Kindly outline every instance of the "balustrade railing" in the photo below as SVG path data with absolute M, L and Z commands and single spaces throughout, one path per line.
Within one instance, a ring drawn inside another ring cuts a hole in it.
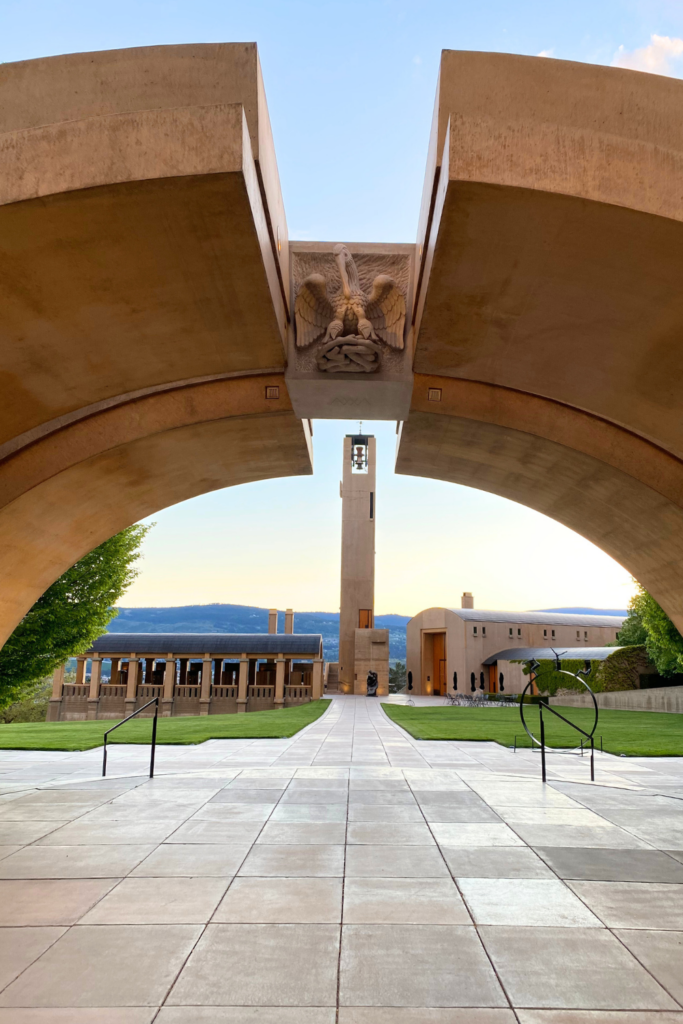
M 212 686 L 211 696 L 220 699 L 229 699 L 233 698 L 236 699 L 238 695 L 238 685 L 227 685 L 221 684 Z
M 175 690 L 175 696 L 183 699 L 199 698 L 201 694 L 201 685 L 176 685 Z
M 62 692 L 62 695 L 66 697 L 77 698 L 83 698 L 88 696 L 89 692 L 89 685 L 64 684 Z
M 311 697 L 312 689 L 311 685 L 289 685 L 285 687 L 284 694 L 285 702 L 290 701 L 297 701 L 302 702 L 310 701 Z
M 145 698 L 149 700 L 155 697 L 161 697 L 163 694 L 163 685 L 151 684 L 139 684 L 137 688 L 137 697 L 141 699 Z
M 127 691 L 127 686 L 120 684 L 102 684 L 100 691 L 100 696 L 105 699 L 121 698 L 125 698 Z
M 248 697 L 251 699 L 273 699 L 274 695 L 274 685 L 253 685 L 248 688 Z

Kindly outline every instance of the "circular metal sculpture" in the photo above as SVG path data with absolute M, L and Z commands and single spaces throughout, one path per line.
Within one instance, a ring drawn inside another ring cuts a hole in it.
M 520 697 L 520 716 L 523 727 L 532 742 L 532 750 L 534 744 L 540 748 L 542 759 L 542 780 L 546 782 L 545 743 L 545 730 L 543 716 L 544 709 L 560 719 L 580 733 L 589 741 L 591 750 L 591 781 L 594 781 L 594 735 L 598 723 L 599 709 L 595 695 L 586 681 L 579 675 L 560 668 L 561 660 L 557 656 L 553 671 L 560 674 L 564 674 L 578 681 L 590 695 L 593 703 L 594 713 L 594 721 L 589 733 L 568 719 L 550 706 L 547 700 L 538 700 L 541 736 L 540 740 L 532 733 L 527 724 L 524 714 L 524 700 L 527 692 L 536 683 L 537 677 L 534 670 L 540 665 L 537 661 L 530 662 L 530 678 Z M 587 660 L 585 671 L 590 673 L 590 662 Z M 583 750 L 583 740 L 580 746 Z

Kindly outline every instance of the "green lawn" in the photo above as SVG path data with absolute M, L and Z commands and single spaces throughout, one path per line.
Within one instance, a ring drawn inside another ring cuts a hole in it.
M 494 741 L 512 747 L 516 734 L 518 746 L 532 746 L 522 726 L 518 707 L 514 708 L 415 707 L 383 703 L 383 707 L 389 717 L 417 739 Z M 602 734 L 604 750 L 612 753 L 642 756 L 683 756 L 683 716 L 678 714 L 601 710 L 596 731 L 596 745 L 599 749 Z M 546 745 L 553 747 L 577 746 L 581 735 L 546 712 L 543 717 L 546 724 Z M 594 713 L 590 710 L 562 706 L 557 708 L 560 713 L 587 731 L 591 729 Z M 539 713 L 536 706 L 525 706 L 525 719 L 538 738 Z
M 210 739 L 269 738 L 290 737 L 321 716 L 331 702 L 327 699 L 285 709 L 237 714 L 158 718 L 157 743 L 162 744 L 198 744 Z M 11 749 L 78 751 L 102 746 L 103 733 L 116 722 L 106 721 L 59 723 L 21 723 L 0 725 L 0 748 Z M 108 743 L 150 744 L 152 721 L 148 718 L 133 720 L 114 732 L 109 738 Z

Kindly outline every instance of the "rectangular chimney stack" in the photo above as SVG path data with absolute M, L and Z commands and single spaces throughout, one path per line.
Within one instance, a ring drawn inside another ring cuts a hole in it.
M 278 614 L 277 609 L 269 609 L 268 632 L 270 634 L 277 634 L 277 624 Z
M 463 592 L 461 600 L 461 608 L 466 609 L 474 609 L 474 603 L 473 594 L 470 592 Z
M 291 608 L 285 610 L 285 626 L 284 630 L 285 634 L 293 634 L 294 630 L 294 613 Z

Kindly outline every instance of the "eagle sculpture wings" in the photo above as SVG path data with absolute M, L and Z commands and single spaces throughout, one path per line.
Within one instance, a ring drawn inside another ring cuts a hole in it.
M 372 371 L 379 366 L 379 340 L 393 349 L 403 349 L 406 308 L 404 295 L 393 279 L 385 274 L 376 275 L 370 295 L 363 292 L 354 260 L 346 246 L 337 244 L 333 252 L 340 270 L 341 286 L 328 296 L 327 279 L 322 274 L 312 274 L 303 281 L 295 302 L 296 340 L 297 347 L 305 347 L 322 340 L 326 350 L 326 365 L 318 364 L 324 369 Z

